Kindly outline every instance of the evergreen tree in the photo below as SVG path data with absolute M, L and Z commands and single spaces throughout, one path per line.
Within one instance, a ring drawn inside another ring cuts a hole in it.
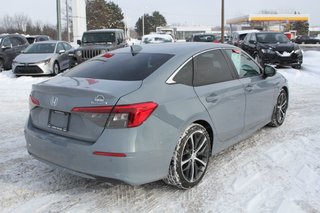
M 153 23 L 153 28 L 166 26 L 167 24 L 165 17 L 161 14 L 160 13 L 159 11 L 154 11 L 152 14 L 153 21 L 152 25 Z
M 87 22 L 87 26 L 88 30 L 94 29 L 115 28 L 124 28 L 124 23 L 123 21 L 124 17 L 121 8 L 116 4 L 112 2 L 108 2 L 108 3 L 104 0 L 87 0 L 86 10 Z
M 307 22 L 293 22 L 291 25 L 291 30 L 297 30 L 297 35 L 308 35 L 309 29 L 309 23 Z
M 152 32 L 156 32 L 156 27 L 162 26 L 166 26 L 167 25 L 165 17 L 158 12 L 159 11 L 154 11 L 151 16 L 149 14 L 145 14 L 144 17 L 144 30 L 145 34 L 149 34 Z M 136 23 L 135 27 L 135 31 L 137 32 L 139 36 L 142 36 L 142 17 L 140 17 Z
M 108 2 L 107 5 L 109 13 L 109 20 L 107 24 L 108 24 L 107 28 L 114 28 L 123 29 L 125 27 L 123 22 L 124 16 L 121 9 L 118 5 L 113 2 Z

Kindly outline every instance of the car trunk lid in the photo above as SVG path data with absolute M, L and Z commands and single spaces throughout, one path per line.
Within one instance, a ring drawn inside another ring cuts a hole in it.
M 30 113 L 32 124 L 36 127 L 45 131 L 63 136 L 72 138 L 87 142 L 95 142 L 104 130 L 109 114 L 110 113 L 93 112 L 80 113 L 73 109 L 81 107 L 113 107 L 121 97 L 138 89 L 141 85 L 143 81 L 118 81 L 82 78 L 62 77 L 58 77 L 33 86 L 31 96 L 33 98 L 32 102 L 36 102 L 37 106 L 32 108 Z

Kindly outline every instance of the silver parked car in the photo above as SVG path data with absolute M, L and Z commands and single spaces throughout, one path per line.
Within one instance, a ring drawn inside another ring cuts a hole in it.
M 133 46 L 112 51 L 88 61 L 57 77 L 33 86 L 30 96 L 30 114 L 25 130 L 28 152 L 39 160 L 65 169 L 73 173 L 87 178 L 104 177 L 118 180 L 134 185 L 143 184 L 161 179 L 170 184 L 186 189 L 195 186 L 203 177 L 208 166 L 210 156 L 245 138 L 266 125 L 280 126 L 284 121 L 288 104 L 288 88 L 286 79 L 272 67 L 268 66 L 263 69 L 248 55 L 236 47 L 224 44 L 202 43 L 168 43 L 156 45 Z
M 45 75 L 52 74 L 56 75 L 62 71 L 69 68 L 70 63 L 70 59 L 68 56 L 69 52 L 73 50 L 72 46 L 68 43 L 63 41 L 56 41 L 51 40 L 47 41 L 38 42 L 34 43 L 27 48 L 19 55 L 13 60 L 12 67 L 13 73 L 16 75 Z

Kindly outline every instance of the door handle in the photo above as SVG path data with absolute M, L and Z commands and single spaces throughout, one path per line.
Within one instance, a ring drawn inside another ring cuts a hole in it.
M 252 92 L 253 89 L 253 85 L 247 85 L 245 88 L 246 91 L 248 92 Z
M 206 102 L 211 103 L 216 103 L 220 100 L 219 96 L 215 95 L 211 95 L 211 96 L 206 97 Z

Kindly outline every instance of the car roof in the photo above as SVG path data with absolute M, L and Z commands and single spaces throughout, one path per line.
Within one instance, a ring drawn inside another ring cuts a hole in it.
M 209 36 L 210 35 L 211 36 L 212 35 L 216 36 L 218 34 L 212 33 L 196 33 L 192 35 L 195 36 L 201 36 L 201 35 L 205 36 Z
M 252 29 L 254 30 L 246 30 L 234 31 L 234 33 L 236 33 L 240 35 L 242 34 L 246 34 L 250 33 L 261 32 L 258 30 Z
M 19 34 L 0 34 L 0 38 L 3 38 L 9 36 L 16 36 L 23 37 L 23 38 L 25 37 Z
M 163 43 L 159 44 L 139 45 L 133 45 L 138 47 L 136 48 L 138 49 L 142 49 L 138 52 L 141 53 L 157 53 L 164 54 L 183 55 L 188 56 L 196 54 L 202 51 L 208 50 L 210 49 L 233 48 L 237 48 L 231 45 L 218 43 L 198 42 L 177 42 L 175 43 Z M 123 48 L 113 51 L 113 53 L 130 53 L 131 51 L 131 47 L 127 47 L 128 48 Z
M 110 32 L 119 31 L 123 32 L 123 30 L 121 29 L 98 29 L 94 30 L 89 30 L 83 33 L 97 32 Z
M 152 38 L 156 37 L 167 38 L 171 38 L 172 40 L 172 36 L 168 34 L 147 34 L 149 35 L 144 35 L 143 38 Z
M 260 34 L 280 34 L 278 33 L 283 34 L 283 32 L 278 32 L 264 31 L 258 31 L 260 32 L 255 32 L 253 33 Z
M 26 38 L 30 38 L 43 37 L 50 37 L 46 35 L 29 35 L 27 36 L 26 37 Z
M 42 41 L 36 42 L 36 44 L 47 43 L 51 44 L 54 43 L 62 42 L 69 43 L 65 41 L 62 41 L 58 40 L 60 41 L 56 40 L 45 40 L 47 41 Z

